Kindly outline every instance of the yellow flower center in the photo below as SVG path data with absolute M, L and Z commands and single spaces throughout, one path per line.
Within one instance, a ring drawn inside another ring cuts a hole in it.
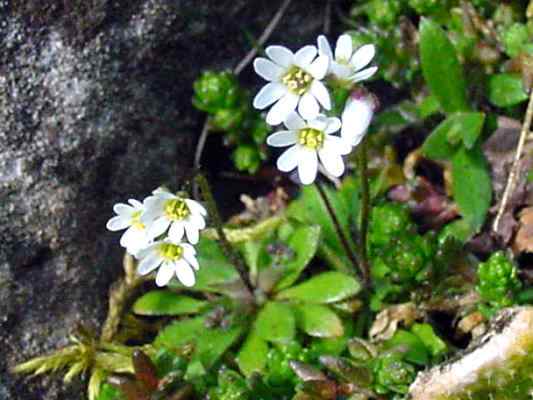
M 296 66 L 292 66 L 283 76 L 281 79 L 282 83 L 293 93 L 301 96 L 307 92 L 313 80 L 313 77 L 302 69 Z
M 163 243 L 158 246 L 158 252 L 162 258 L 163 258 L 167 261 L 176 261 L 182 258 L 183 253 L 183 249 L 181 246 L 170 243 Z
M 314 150 L 320 149 L 323 145 L 325 136 L 323 131 L 311 128 L 305 128 L 298 131 L 298 141 L 300 145 L 307 147 Z
M 186 203 L 183 199 L 173 199 L 165 202 L 164 207 L 164 213 L 167 218 L 173 221 L 186 219 L 185 218 L 190 215 L 190 211 Z
M 139 210 L 139 211 L 134 212 L 131 217 L 131 226 L 138 230 L 143 230 L 145 229 L 145 225 L 140 221 L 141 213 L 143 212 Z

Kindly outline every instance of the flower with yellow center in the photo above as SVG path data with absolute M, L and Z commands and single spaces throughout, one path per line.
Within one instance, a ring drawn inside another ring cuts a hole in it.
M 283 122 L 289 114 L 297 109 L 302 116 L 307 119 L 315 118 L 320 113 L 320 105 L 328 110 L 332 107 L 329 92 L 322 82 L 328 70 L 329 64 L 328 57 L 319 55 L 316 46 L 306 46 L 294 53 L 285 47 L 281 46 L 270 46 L 265 49 L 268 58 L 259 57 L 254 60 L 254 68 L 257 74 L 269 82 L 255 96 L 253 103 L 255 108 L 262 110 L 272 106 L 267 115 L 266 120 L 269 125 L 277 125 Z
M 287 129 L 270 135 L 267 139 L 267 144 L 276 147 L 292 146 L 277 159 L 277 166 L 281 171 L 288 172 L 297 168 L 300 181 L 304 184 L 309 184 L 315 181 L 320 161 L 326 172 L 333 176 L 338 177 L 342 175 L 345 168 L 342 156 L 348 154 L 352 149 L 348 142 L 333 134 L 341 129 L 341 121 L 337 118 L 329 118 L 323 115 L 318 115 L 315 119 L 305 121 L 296 112 L 292 112 L 284 123 Z
M 121 246 L 127 249 L 130 254 L 135 255 L 138 251 L 147 246 L 150 242 L 145 225 L 141 221 L 141 216 L 144 210 L 143 204 L 135 199 L 129 199 L 128 204 L 120 203 L 114 205 L 114 211 L 117 215 L 109 220 L 107 223 L 107 229 L 113 231 L 117 231 L 126 229 L 120 240 Z
M 207 212 L 201 204 L 191 199 L 183 198 L 166 191 L 160 190 L 156 190 L 153 194 L 145 200 L 145 211 L 141 218 L 141 222 L 147 226 L 149 238 L 155 239 L 168 231 L 168 238 L 174 242 L 180 242 L 185 234 L 190 243 L 195 244 L 199 241 L 199 231 L 206 227 L 205 219 Z
M 145 249 L 140 251 L 138 255 L 139 260 L 138 271 L 139 275 L 146 275 L 158 269 L 156 277 L 156 284 L 159 286 L 165 286 L 169 283 L 173 276 L 176 276 L 183 285 L 190 287 L 195 284 L 195 270 L 199 270 L 199 266 L 196 256 L 196 251 L 192 245 L 185 243 L 175 243 L 168 240 L 155 242 Z
M 329 65 L 328 73 L 334 76 L 336 79 L 353 83 L 359 82 L 367 79 L 374 75 L 377 70 L 376 66 L 365 68 L 372 60 L 375 55 L 375 46 L 371 44 L 364 45 L 354 51 L 353 47 L 352 38 L 347 34 L 343 34 L 338 38 L 334 55 L 328 40 L 324 35 L 320 35 L 317 40 L 319 53 L 322 56 L 326 56 L 330 60 Z

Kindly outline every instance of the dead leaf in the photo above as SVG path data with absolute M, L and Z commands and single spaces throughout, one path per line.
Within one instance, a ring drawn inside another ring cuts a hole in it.
M 415 320 L 421 318 L 422 316 L 414 303 L 408 302 L 410 303 L 405 303 L 391 306 L 385 309 L 378 314 L 369 332 L 369 337 L 371 341 L 382 341 L 390 339 L 396 331 L 400 323 L 407 327 L 413 324 Z
M 526 252 L 533 252 L 533 207 L 527 207 L 520 212 L 519 217 L 519 225 L 518 230 L 516 236 L 512 245 L 513 250 L 517 253 Z

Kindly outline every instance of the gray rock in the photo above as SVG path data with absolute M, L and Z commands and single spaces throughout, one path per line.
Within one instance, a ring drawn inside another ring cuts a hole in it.
M 117 235 L 106 232 L 105 225 L 114 203 L 131 197 L 140 198 L 163 182 L 175 188 L 186 174 L 203 116 L 193 110 L 190 103 L 192 82 L 204 68 L 227 68 L 235 64 L 249 48 L 245 33 L 259 34 L 279 6 L 278 1 L 260 0 L 113 0 L 0 0 L 0 348 L 0 399 L 84 399 L 82 382 L 66 388 L 55 378 L 16 378 L 7 371 L 16 364 L 66 344 L 68 334 L 77 323 L 99 327 L 105 317 L 107 290 L 120 273 L 121 253 Z M 323 1 L 295 0 L 273 40 L 296 46 L 314 39 L 321 29 Z M 242 79 L 258 82 L 248 68 Z

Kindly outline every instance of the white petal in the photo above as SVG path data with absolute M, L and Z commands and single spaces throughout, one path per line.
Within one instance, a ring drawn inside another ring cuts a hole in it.
M 165 233 L 168 228 L 170 224 L 170 221 L 165 217 L 161 217 L 153 221 L 153 222 L 148 228 L 148 236 L 151 238 L 155 238 Z
M 326 125 L 327 127 L 328 120 L 326 116 L 320 113 L 317 117 L 309 121 L 308 122 L 308 126 L 314 129 L 321 131 L 325 131 Z
M 295 112 L 291 112 L 287 117 L 285 121 L 284 122 L 285 126 L 290 130 L 292 130 L 296 131 L 304 128 L 305 127 L 305 123 L 303 119 Z
M 273 45 L 266 48 L 265 52 L 274 62 L 283 67 L 287 68 L 294 63 L 294 55 L 287 47 L 277 45 Z
M 365 80 L 369 78 L 374 75 L 378 68 L 375 65 L 374 67 L 370 67 L 363 70 L 354 74 L 350 79 L 354 82 L 357 82 Z
M 194 256 L 196 255 L 196 251 L 195 248 L 191 245 L 187 243 L 182 243 L 179 245 L 183 248 L 185 256 L 186 255 Z
M 308 45 L 303 47 L 295 53 L 294 60 L 294 64 L 304 69 L 307 69 L 317 54 L 317 48 L 312 45 Z
M 267 85 L 263 86 L 259 92 L 256 95 L 253 101 L 253 107 L 260 110 L 265 108 L 269 106 L 281 98 L 288 90 L 286 86 L 280 83 L 276 82 L 269 82 Z
M 129 199 L 128 202 L 137 210 L 142 209 L 143 205 L 141 202 L 135 199 Z
M 199 264 L 195 256 L 184 250 L 183 257 L 195 270 L 199 270 Z
M 129 205 L 121 203 L 120 203 L 113 205 L 113 210 L 117 215 L 122 216 L 130 217 L 135 211 L 135 209 Z
M 327 39 L 324 35 L 320 35 L 317 40 L 318 44 L 318 49 L 319 55 L 322 55 L 328 57 L 329 59 L 333 59 L 333 53 L 330 45 L 328 40 Z
M 284 70 L 283 68 L 277 65 L 271 61 L 265 58 L 259 57 L 254 60 L 254 69 L 258 75 L 259 75 L 263 78 L 268 81 L 277 81 L 279 77 L 283 74 Z
M 138 273 L 141 275 L 146 275 L 154 270 L 160 265 L 163 260 L 161 256 L 156 251 L 152 251 L 149 255 L 144 258 L 142 258 L 138 266 Z
M 278 158 L 277 162 L 277 166 L 280 171 L 284 172 L 288 172 L 294 169 L 298 164 L 298 156 L 299 150 L 298 146 L 293 146 L 288 149 Z
M 192 244 L 197 244 L 199 240 L 199 229 L 194 226 L 190 224 L 186 224 L 185 226 L 185 230 L 188 241 Z
M 371 61 L 375 55 L 375 46 L 371 44 L 367 44 L 359 48 L 353 55 L 350 62 L 356 72 L 367 66 Z
M 159 269 L 159 270 L 156 277 L 156 285 L 160 287 L 165 286 L 169 283 L 172 278 L 174 274 L 175 268 L 174 263 L 169 262 L 165 262 Z
M 159 242 L 155 242 L 150 244 L 146 247 L 142 249 L 136 254 L 136 259 L 141 260 L 147 257 L 152 253 L 156 251 L 156 248 L 161 244 L 160 240 Z
M 166 200 L 161 199 L 155 196 L 151 196 L 145 200 L 144 205 L 144 211 L 141 217 L 141 222 L 147 225 L 151 224 L 154 220 L 162 216 L 164 211 L 163 208 L 164 203 Z
M 347 34 L 342 34 L 338 39 L 336 44 L 335 55 L 335 59 L 338 60 L 349 61 L 353 51 L 353 46 L 351 37 Z
M 160 199 L 165 200 L 176 199 L 179 197 L 174 194 L 170 192 L 165 188 L 161 187 L 159 187 L 153 191 L 154 196 L 150 196 Z
M 324 167 L 328 173 L 335 177 L 339 177 L 343 174 L 345 169 L 344 162 L 341 155 L 332 148 L 323 147 L 318 153 L 320 160 Z
M 192 214 L 187 218 L 185 222 L 188 224 L 190 224 L 196 228 L 196 229 L 200 230 L 204 229 L 206 225 L 205 220 L 201 215 L 197 214 Z
M 311 64 L 306 70 L 309 73 L 316 79 L 321 80 L 324 78 L 327 73 L 330 63 L 330 59 L 325 56 L 318 56 Z
M 373 115 L 373 105 L 369 99 L 362 98 L 362 99 L 349 99 L 342 115 L 342 122 L 341 137 L 353 143 L 359 143 L 370 123 Z
M 300 180 L 303 184 L 309 184 L 313 183 L 315 179 L 317 174 L 318 164 L 317 155 L 316 151 L 310 149 L 306 149 L 302 147 L 299 154 L 298 167 L 298 173 Z
M 196 201 L 190 199 L 186 199 L 185 201 L 189 209 L 194 213 L 198 213 L 203 216 L 207 216 L 207 211 L 203 205 Z
M 283 122 L 292 111 L 294 111 L 298 103 L 300 96 L 290 92 L 287 92 L 269 111 L 266 118 L 266 122 L 270 125 L 277 125 Z
M 325 129 L 325 133 L 327 134 L 331 134 L 336 132 L 341 128 L 342 124 L 340 119 L 335 117 L 331 117 L 327 119 L 327 125 Z
M 318 115 L 320 110 L 319 105 L 317 101 L 313 95 L 309 92 L 304 94 L 300 100 L 298 106 L 298 111 L 301 116 L 305 119 L 309 120 L 314 118 Z
M 283 147 L 291 145 L 296 143 L 297 139 L 297 135 L 295 131 L 290 131 L 286 130 L 284 131 L 280 131 L 273 134 L 268 137 L 266 141 L 268 145 L 275 147 Z
M 184 233 L 184 226 L 183 222 L 179 221 L 176 221 L 171 224 L 170 229 L 168 235 L 169 239 L 174 243 L 178 243 L 182 240 Z
M 176 262 L 175 269 L 176 275 L 179 281 L 185 286 L 190 287 L 194 286 L 195 282 L 195 276 L 194 272 L 190 266 L 183 260 L 179 260 L 181 261 Z
M 123 216 L 115 216 L 108 221 L 106 225 L 106 228 L 111 231 L 117 231 L 122 230 L 128 228 L 131 224 L 131 219 Z
M 324 146 L 328 151 L 331 148 L 333 148 L 335 152 L 341 155 L 345 155 L 349 154 L 352 150 L 352 146 L 350 142 L 340 137 L 331 135 L 327 135 L 325 139 Z
M 145 230 L 141 230 L 134 227 L 129 227 L 124 233 L 121 237 L 120 241 L 120 245 L 125 248 L 130 249 L 139 249 L 147 243 L 146 234 Z
M 336 63 L 338 62 L 333 62 L 330 68 L 331 73 L 340 79 L 345 80 L 349 79 L 354 73 L 354 68 L 350 65 L 342 64 Z
M 331 101 L 329 92 L 323 83 L 319 81 L 315 80 L 311 85 L 310 89 L 310 93 L 315 97 L 326 110 L 331 110 Z

